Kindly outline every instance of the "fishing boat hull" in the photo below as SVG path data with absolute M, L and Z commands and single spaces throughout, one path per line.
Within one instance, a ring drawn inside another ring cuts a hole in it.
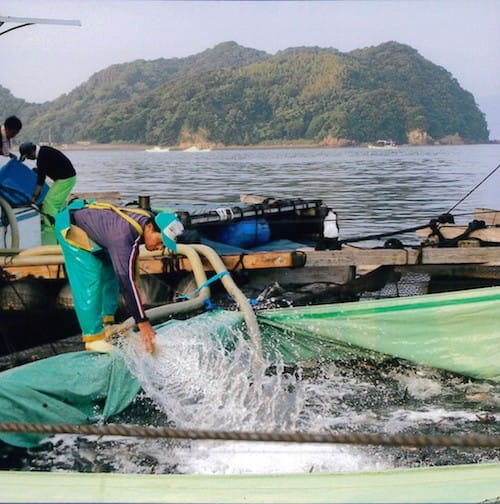
M 403 502 L 422 503 L 436 502 L 445 503 L 462 503 L 495 502 L 500 494 L 500 464 L 475 464 L 465 465 L 379 471 L 330 474 L 330 473 L 272 475 L 234 475 L 222 476 L 127 474 L 108 473 L 88 474 L 90 473 L 0 471 L 1 502 L 49 503 L 54 502 L 115 502 L 204 503 L 360 503 L 399 503 Z

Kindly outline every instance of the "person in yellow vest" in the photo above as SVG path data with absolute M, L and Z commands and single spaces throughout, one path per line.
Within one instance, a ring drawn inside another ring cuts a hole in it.
M 149 353 L 154 352 L 155 332 L 146 315 L 136 281 L 136 264 L 139 252 L 139 246 L 142 242 L 147 250 L 160 250 L 165 247 L 175 252 L 177 248 L 175 239 L 183 232 L 183 226 L 173 213 L 164 212 L 157 214 L 142 209 L 120 208 L 104 203 L 89 203 L 82 200 L 75 200 L 56 216 L 56 234 L 63 253 L 66 270 L 73 296 L 75 309 L 82 331 L 82 336 L 87 350 L 107 351 L 113 347 L 105 342 L 105 325 L 114 323 L 114 315 L 118 307 L 120 290 L 124 298 L 129 312 L 136 322 L 144 348 Z

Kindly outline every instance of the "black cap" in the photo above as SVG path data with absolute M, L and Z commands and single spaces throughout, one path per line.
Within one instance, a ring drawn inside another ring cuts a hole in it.
M 34 143 L 30 142 L 26 142 L 21 144 L 19 148 L 20 156 L 20 161 L 24 161 L 27 156 L 27 155 L 36 150 L 36 146 Z

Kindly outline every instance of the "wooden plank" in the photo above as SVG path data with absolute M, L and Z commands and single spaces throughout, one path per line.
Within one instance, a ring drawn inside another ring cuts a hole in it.
M 496 267 L 500 265 L 500 247 L 480 247 L 436 248 L 430 247 L 421 249 L 415 248 L 399 249 L 364 249 L 352 247 L 345 247 L 341 250 L 316 251 L 311 249 L 289 252 L 262 252 L 251 254 L 221 256 L 222 260 L 228 270 L 259 270 L 286 268 L 329 268 L 341 266 L 352 266 L 361 267 L 387 265 L 403 266 L 422 265 L 481 265 L 485 267 Z M 2 258 L 0 265 L 5 272 L 15 278 L 22 278 L 29 275 L 42 278 L 64 278 L 64 272 L 62 256 L 49 255 L 42 258 L 36 256 L 31 263 L 16 264 L 14 258 Z M 192 271 L 189 259 L 179 256 L 148 256 L 140 258 L 140 269 L 143 274 L 164 273 L 168 271 L 183 270 Z M 206 259 L 202 259 L 203 265 L 208 272 L 213 269 Z
M 434 248 L 430 247 L 421 249 L 372 249 L 344 248 L 338 251 L 307 251 L 307 259 L 306 266 L 334 266 L 351 265 L 355 266 L 378 265 L 455 264 L 482 264 L 487 263 L 491 265 L 500 264 L 500 247 L 466 247 Z
M 292 268 L 302 267 L 306 261 L 306 256 L 303 252 L 291 251 L 286 252 L 262 252 L 251 254 L 237 254 L 221 256 L 222 261 L 229 271 L 246 269 L 251 270 L 257 269 Z M 183 257 L 167 257 L 155 256 L 155 257 L 140 258 L 140 266 L 143 271 L 151 274 L 164 272 L 170 268 L 182 270 L 193 271 L 188 259 Z M 209 271 L 214 270 L 206 258 L 201 257 L 203 266 L 205 270 Z
M 500 247 L 452 247 L 448 248 L 422 248 L 421 264 L 482 264 L 486 263 L 495 264 L 500 264 Z
M 255 269 L 280 268 L 303 267 L 307 260 L 306 253 L 299 251 L 287 252 L 262 252 L 243 255 L 221 256 L 224 263 L 229 270 L 236 269 Z
M 301 252 L 290 251 L 286 252 L 264 252 L 260 253 L 222 256 L 221 258 L 226 267 L 230 271 L 237 269 L 247 269 L 294 268 L 303 266 L 306 260 L 305 254 Z M 31 275 L 40 278 L 64 278 L 63 256 L 45 256 L 45 262 L 40 265 L 40 256 L 34 257 L 30 265 L 26 257 L 23 264 L 16 264 L 15 258 L 4 258 L 0 265 L 7 274 L 17 279 Z M 193 271 L 190 262 L 187 258 L 179 256 L 149 256 L 140 258 L 140 271 L 144 274 L 151 274 L 164 273 L 170 270 L 180 270 Z M 205 270 L 209 271 L 214 270 L 206 258 L 201 258 Z
M 321 251 L 307 250 L 307 258 L 306 267 L 325 266 L 333 266 L 388 265 L 399 265 L 416 264 L 418 260 L 419 251 L 415 249 L 403 249 L 399 250 L 393 249 L 361 249 L 348 247 L 338 251 Z

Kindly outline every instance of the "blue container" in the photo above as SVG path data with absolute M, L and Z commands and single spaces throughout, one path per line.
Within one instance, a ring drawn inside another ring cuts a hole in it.
M 37 176 L 35 172 L 21 162 L 15 159 L 10 159 L 0 170 L 0 195 L 3 196 L 12 207 L 29 206 L 31 198 L 37 182 Z M 42 190 L 36 204 L 42 203 L 49 189 L 48 185 L 44 183 Z
M 240 248 L 250 248 L 270 242 L 271 233 L 269 225 L 263 217 L 258 219 L 247 219 L 237 222 L 229 224 L 221 229 L 218 234 L 217 241 Z

